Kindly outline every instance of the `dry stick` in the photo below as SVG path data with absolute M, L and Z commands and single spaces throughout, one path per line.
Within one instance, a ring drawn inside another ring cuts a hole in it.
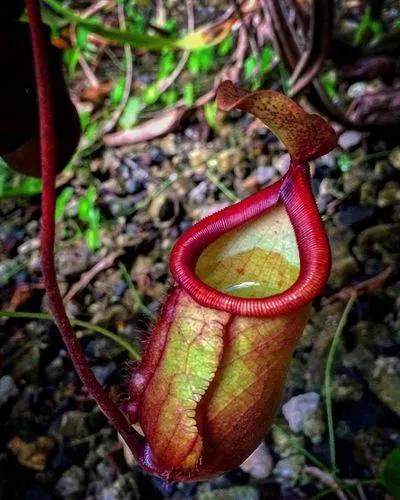
M 347 500 L 347 497 L 341 489 L 337 483 L 332 475 L 316 467 L 312 466 L 305 466 L 305 472 L 319 480 L 322 483 L 331 488 L 336 494 L 340 500 Z
M 179 76 L 185 67 L 188 60 L 190 53 L 189 49 L 182 52 L 183 53 L 174 70 L 170 75 L 160 81 L 157 85 L 157 89 L 160 94 L 166 91 L 174 82 Z M 189 33 L 194 30 L 194 17 L 193 0 L 186 0 L 187 20 L 187 32 Z
M 78 61 L 86 77 L 89 81 L 92 87 L 99 87 L 99 82 L 95 74 L 89 65 L 84 57 L 80 53 Z M 82 18 L 86 18 L 94 14 L 109 4 L 109 0 L 101 0 L 95 4 L 91 6 L 82 13 Z M 71 24 L 70 29 L 70 33 L 71 41 L 75 46 L 77 42 L 76 31 L 77 27 Z
M 41 234 L 41 264 L 44 282 L 47 293 L 49 308 L 58 327 L 77 373 L 81 380 L 104 414 L 126 442 L 137 458 L 143 461 L 144 439 L 130 427 L 126 419 L 118 407 L 111 399 L 91 370 L 66 313 L 57 281 L 54 262 L 55 220 L 54 216 L 55 206 L 55 183 L 56 171 L 55 167 L 56 149 L 54 97 L 50 80 L 51 70 L 49 60 L 47 39 L 43 27 L 38 0 L 26 0 L 31 36 L 39 109 L 40 151 L 42 172 L 43 190 L 41 203 L 42 209 Z
M 334 7 L 332 0 L 313 0 L 311 7 L 311 24 L 307 44 L 307 48 L 304 54 L 300 59 L 292 74 L 289 84 L 291 88 L 290 95 L 293 96 L 297 94 L 310 84 L 310 82 L 314 79 L 326 60 L 332 36 Z M 324 36 L 319 35 L 323 32 Z
M 104 135 L 111 131 L 115 126 L 120 118 L 127 104 L 132 86 L 133 76 L 133 70 L 132 49 L 129 44 L 124 44 L 124 50 L 126 65 L 126 70 L 124 87 L 122 99 L 110 118 L 103 127 L 102 131 L 102 135 Z M 120 3 L 117 7 L 119 25 L 122 30 L 127 30 L 126 22 L 124 10 L 124 4 Z
M 286 68 L 291 72 L 294 70 L 302 52 L 298 38 L 295 33 L 293 34 L 290 25 L 278 0 L 262 0 L 265 15 L 270 27 L 272 41 Z M 372 128 L 368 124 L 364 124 L 357 121 L 352 121 L 348 119 L 343 111 L 332 102 L 326 94 L 322 86 L 316 78 L 310 84 L 309 90 L 311 103 L 326 114 L 330 118 L 346 126 L 356 128 L 360 130 L 367 130 Z
M 78 282 L 73 284 L 64 297 L 64 303 L 70 302 L 75 296 L 78 293 L 89 285 L 96 275 L 105 270 L 109 268 L 113 265 L 115 260 L 122 254 L 122 251 L 117 251 L 106 256 L 97 262 L 91 269 L 84 273 L 82 273 L 80 278 Z
M 359 295 L 365 293 L 375 293 L 381 291 L 382 288 L 386 280 L 387 280 L 394 270 L 393 265 L 388 265 L 385 269 L 376 275 L 366 280 L 361 282 L 354 285 L 348 286 L 343 288 L 336 293 L 325 299 L 323 299 L 323 305 L 328 305 L 338 300 L 345 300 L 350 298 L 354 294 Z

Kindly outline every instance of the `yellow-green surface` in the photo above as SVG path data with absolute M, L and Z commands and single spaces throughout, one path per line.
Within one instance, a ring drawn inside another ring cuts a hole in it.
M 299 274 L 299 256 L 294 232 L 285 208 L 281 203 L 253 221 L 226 233 L 203 251 L 196 265 L 196 274 L 208 285 L 227 294 L 247 298 L 258 298 L 267 297 L 287 289 L 295 282 Z

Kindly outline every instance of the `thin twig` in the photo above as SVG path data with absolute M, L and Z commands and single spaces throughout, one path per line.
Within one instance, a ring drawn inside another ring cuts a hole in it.
M 157 85 L 157 89 L 160 94 L 165 92 L 174 82 L 179 76 L 185 67 L 188 60 L 190 54 L 190 50 L 184 50 L 173 72 L 165 78 L 160 81 Z M 186 0 L 187 22 L 187 32 L 189 33 L 193 31 L 195 26 L 194 21 L 194 15 L 193 0 Z
M 206 174 L 209 180 L 232 202 L 238 202 L 240 199 L 233 191 L 228 188 L 220 181 L 216 175 L 209 170 L 207 170 Z
M 126 70 L 123 94 L 120 103 L 114 111 L 110 119 L 106 122 L 102 128 L 101 136 L 102 136 L 108 133 L 114 128 L 121 116 L 128 102 L 133 80 L 133 58 L 132 49 L 129 44 L 124 44 L 124 50 Z M 119 25 L 122 30 L 126 30 L 126 22 L 124 10 L 124 4 L 120 3 L 117 7 Z
M 143 313 L 149 317 L 154 320 L 156 316 L 143 302 L 139 293 L 136 289 L 134 285 L 130 275 L 126 267 L 122 262 L 119 265 L 120 270 L 125 281 L 129 288 L 133 302 Z
M 295 68 L 289 81 L 289 84 L 291 88 L 290 95 L 293 96 L 297 94 L 310 84 L 321 68 L 327 57 L 332 36 L 334 13 L 334 5 L 332 0 L 314 0 L 311 4 L 311 12 L 310 31 L 308 37 L 306 50 L 301 57 Z
M 99 87 L 99 81 L 95 74 L 82 54 L 83 53 L 79 53 L 78 61 L 87 79 L 90 83 L 90 87 Z M 86 9 L 81 13 L 81 18 L 85 19 L 98 12 L 110 4 L 109 0 L 100 0 Z M 71 24 L 70 29 L 70 36 L 72 44 L 76 45 L 77 41 L 76 30 L 76 26 Z
M 382 485 L 382 480 L 378 478 L 377 479 L 365 480 L 346 480 L 340 484 L 341 490 L 348 492 L 352 489 L 358 488 L 358 486 L 365 485 L 365 486 Z M 308 499 L 311 500 L 318 500 L 334 492 L 335 494 L 336 488 L 328 488 L 313 496 Z
M 332 391 L 331 382 L 333 361 L 340 338 L 347 321 L 348 316 L 358 295 L 354 293 L 350 298 L 344 310 L 334 334 L 331 346 L 328 355 L 325 370 L 325 377 L 324 384 L 325 398 L 327 422 L 328 428 L 329 440 L 330 460 L 333 473 L 335 473 L 337 467 L 336 464 L 336 455 L 335 440 L 332 407 Z
M 335 479 L 331 474 L 316 467 L 312 466 L 306 466 L 304 470 L 307 473 L 317 479 L 322 483 L 329 487 L 336 493 L 337 497 L 341 500 L 347 500 L 347 497 L 341 489 L 337 483 Z
M 383 286 L 385 282 L 392 273 L 394 269 L 392 265 L 388 265 L 385 269 L 376 275 L 368 279 L 354 285 L 349 286 L 345 287 L 329 297 L 323 300 L 323 305 L 328 305 L 338 300 L 345 300 L 350 298 L 353 294 L 360 295 L 364 293 L 375 293 L 381 291 Z
M 116 334 L 104 328 L 85 321 L 75 319 L 71 319 L 71 325 L 77 326 L 94 333 L 98 333 L 111 340 L 122 348 L 126 350 L 131 358 L 138 361 L 141 359 L 140 353 L 136 350 L 130 342 L 122 338 Z M 0 318 L 17 319 L 26 319 L 44 321 L 54 321 L 53 317 L 49 314 L 45 313 L 37 313 L 18 311 L 19 312 L 9 311 L 0 311 Z
M 288 433 L 282 428 L 276 424 L 272 424 L 272 429 L 282 434 L 285 438 L 289 440 L 292 447 L 296 449 L 311 462 L 318 467 L 324 471 L 329 472 L 328 467 L 322 463 L 319 459 L 309 452 L 302 446 Z
M 99 261 L 88 271 L 82 274 L 78 282 L 73 285 L 69 290 L 64 297 L 64 303 L 70 302 L 74 297 L 77 294 L 88 286 L 90 282 L 94 279 L 96 275 L 105 270 L 111 267 L 114 263 L 115 259 L 119 257 L 122 253 L 122 251 L 118 251 L 108 255 L 103 258 Z

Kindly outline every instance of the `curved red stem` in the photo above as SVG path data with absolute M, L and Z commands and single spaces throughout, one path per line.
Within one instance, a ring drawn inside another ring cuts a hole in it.
M 226 311 L 236 315 L 269 317 L 288 313 L 301 307 L 312 301 L 322 290 L 326 283 L 330 268 L 330 253 L 329 244 L 311 190 L 308 166 L 303 164 L 292 164 L 288 172 L 281 180 L 244 200 L 220 212 L 211 215 L 193 226 L 182 235 L 173 249 L 170 262 L 171 271 L 175 279 L 190 296 L 203 306 Z M 197 260 L 204 249 L 224 233 L 254 219 L 278 203 L 282 202 L 286 209 L 294 230 L 299 250 L 300 264 L 300 273 L 296 282 L 288 290 L 266 298 L 244 298 L 231 296 L 206 285 L 196 274 L 195 269 Z
M 40 148 L 43 189 L 41 205 L 42 209 L 41 234 L 41 264 L 44 283 L 48 298 L 49 309 L 59 329 L 76 371 L 81 380 L 104 414 L 126 442 L 138 460 L 142 461 L 144 450 L 144 439 L 130 427 L 126 419 L 118 407 L 111 399 L 97 380 L 89 366 L 86 358 L 68 318 L 63 303 L 57 281 L 54 260 L 55 223 L 54 214 L 55 205 L 56 149 L 54 99 L 49 77 L 51 70 L 49 63 L 48 46 L 46 35 L 41 19 L 40 9 L 38 0 L 25 0 L 29 19 L 38 99 L 40 136 Z

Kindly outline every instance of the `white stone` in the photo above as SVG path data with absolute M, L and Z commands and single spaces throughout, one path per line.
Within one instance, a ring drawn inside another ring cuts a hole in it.
M 268 477 L 271 473 L 273 468 L 273 460 L 271 454 L 263 441 L 250 456 L 245 460 L 240 467 L 243 471 L 251 475 L 255 479 L 264 479 Z
M 318 393 L 312 392 L 301 394 L 290 399 L 287 403 L 282 406 L 282 412 L 288 423 L 291 430 L 297 433 L 302 431 L 304 426 L 304 419 L 318 408 L 320 401 L 320 397 Z
M 360 144 L 361 140 L 362 140 L 362 136 L 360 132 L 353 130 L 347 130 L 341 134 L 338 140 L 338 144 L 342 149 L 347 150 L 348 150 Z

